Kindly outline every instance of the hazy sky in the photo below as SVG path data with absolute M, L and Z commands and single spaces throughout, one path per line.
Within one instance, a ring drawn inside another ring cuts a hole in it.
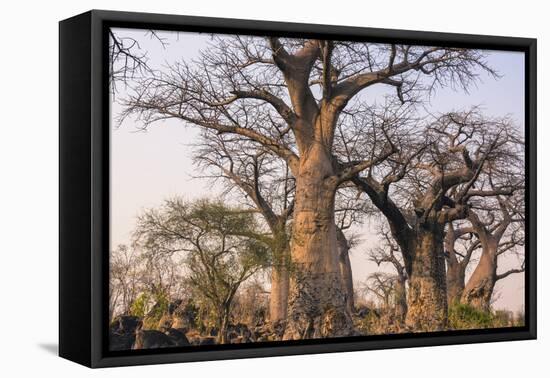
M 137 132 L 133 120 L 126 120 L 118 129 L 112 121 L 111 146 L 111 246 L 129 243 L 131 232 L 135 224 L 135 217 L 142 209 L 157 206 L 165 199 L 177 195 L 190 199 L 218 194 L 221 190 L 206 180 L 192 178 L 201 174 L 191 163 L 192 149 L 189 145 L 198 137 L 198 128 L 186 126 L 179 120 L 169 120 L 155 124 L 146 132 Z M 474 105 L 482 105 L 486 114 L 497 116 L 510 115 L 522 129 L 524 122 L 524 53 L 490 51 L 488 59 L 489 65 L 498 71 L 502 77 L 496 80 L 481 72 L 479 85 L 470 89 L 468 94 L 448 88 L 438 90 L 429 103 L 430 111 L 437 112 L 464 109 Z M 143 50 L 147 51 L 150 66 L 157 68 L 181 59 L 193 59 L 208 43 L 210 36 L 193 33 L 158 33 L 170 44 L 165 48 L 144 30 L 115 29 L 117 35 L 135 38 Z M 355 285 L 360 285 L 371 272 L 381 269 L 367 260 L 367 250 L 376 239 L 372 233 L 375 226 L 372 221 L 357 230 L 363 242 L 350 252 Z M 500 295 L 495 304 L 495 308 L 505 308 L 516 311 L 524 308 L 524 273 L 512 275 L 497 283 L 496 292 Z M 514 256 L 499 260 L 499 271 L 518 265 Z M 111 111 L 113 120 L 122 108 L 113 101 Z M 126 90 L 120 84 L 117 98 L 123 98 Z

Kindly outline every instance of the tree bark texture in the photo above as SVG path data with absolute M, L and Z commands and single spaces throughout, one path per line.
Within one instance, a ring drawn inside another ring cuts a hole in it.
M 346 300 L 346 306 L 349 313 L 352 314 L 354 311 L 354 293 L 353 278 L 351 264 L 349 254 L 349 245 L 347 240 L 341 229 L 337 229 L 337 236 L 338 250 L 340 270 L 342 277 L 342 282 L 345 290 Z
M 406 322 L 405 321 L 408 310 L 407 300 L 407 296 L 405 280 L 398 279 L 395 289 L 395 314 L 397 319 L 402 323 Z
M 277 322 L 284 321 L 286 318 L 288 306 L 287 307 L 288 301 L 290 282 L 289 267 L 290 250 L 288 248 L 284 248 L 274 253 L 275 262 L 272 269 L 271 276 L 270 311 L 270 322 Z
M 455 249 L 455 243 L 457 238 L 461 236 L 469 230 L 464 229 L 454 230 L 452 222 L 449 223 L 447 232 L 445 236 L 444 245 L 447 258 L 447 272 L 446 276 L 447 288 L 447 300 L 449 305 L 459 303 L 465 286 L 465 271 L 470 258 L 470 253 L 463 257 L 463 261 L 459 261 Z
M 406 319 L 406 325 L 416 331 L 439 331 L 445 329 L 447 322 L 447 299 L 445 265 L 443 250 L 443 227 L 436 223 L 428 223 L 418 229 L 415 236 L 414 249 L 412 256 L 411 271 L 409 275 L 408 309 Z
M 341 275 L 337 251 L 336 228 L 334 221 L 334 205 L 337 183 L 329 178 L 334 174 L 329 153 L 322 144 L 313 142 L 309 149 L 302 152 L 299 169 L 299 173 L 296 177 L 296 187 L 293 230 L 291 245 L 292 269 L 288 316 L 284 339 L 302 339 L 347 336 L 352 333 L 352 324 L 351 317 L 346 307 L 346 294 Z
M 464 267 L 457 263 L 450 263 L 447 267 L 447 275 L 446 279 L 447 283 L 447 300 L 449 305 L 455 304 L 459 302 L 465 287 L 465 271 Z
M 493 293 L 494 287 L 497 280 L 497 264 L 496 245 L 492 245 L 495 243 L 491 243 L 482 249 L 482 253 L 479 262 L 467 283 L 462 295 L 461 300 L 462 303 L 470 305 L 479 310 L 487 312 L 490 311 L 491 298 Z

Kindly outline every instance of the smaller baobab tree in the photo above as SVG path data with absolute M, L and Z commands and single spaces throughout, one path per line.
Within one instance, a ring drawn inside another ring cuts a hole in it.
M 492 132 L 498 137 L 497 142 L 498 146 L 492 156 L 480 169 L 476 182 L 472 184 L 468 192 L 454 188 L 449 195 L 451 202 L 456 200 L 468 204 L 469 209 L 467 218 L 447 225 L 445 241 L 445 249 L 447 260 L 447 282 L 449 304 L 460 302 L 472 305 L 481 311 L 488 311 L 496 280 L 506 277 L 511 274 L 523 271 L 523 268 L 516 268 L 497 276 L 497 256 L 522 250 L 523 242 L 524 204 L 524 142 L 520 131 L 509 119 L 502 119 L 500 127 Z M 465 284 L 466 270 L 471 261 L 471 256 L 481 249 L 480 258 L 467 284 Z M 483 140 L 472 135 L 472 142 L 482 144 Z
M 227 206 L 220 202 L 201 200 L 194 202 L 185 202 L 177 198 L 165 202 L 160 208 L 146 211 L 139 217 L 135 235 L 136 242 L 146 249 L 153 250 L 168 254 L 181 254 L 185 256 L 188 283 L 207 300 L 214 310 L 216 323 L 219 330 L 218 343 L 226 343 L 232 304 L 238 289 L 242 283 L 267 265 L 268 252 L 266 245 L 259 241 L 261 236 L 253 214 L 249 211 Z
M 519 195 L 511 195 L 507 197 L 500 195 L 495 197 L 499 211 L 495 214 L 491 211 L 482 215 L 480 211 L 470 211 L 469 217 L 473 230 L 478 237 L 481 248 L 481 255 L 478 263 L 466 285 L 461 297 L 462 303 L 468 304 L 482 311 L 489 312 L 496 282 L 513 274 L 524 272 L 525 268 L 524 251 L 524 212 L 523 201 L 524 195 L 523 190 L 518 190 Z M 520 259 L 519 266 L 498 273 L 498 260 L 513 253 Z M 511 191 L 523 186 L 523 182 L 510 186 Z M 491 205 L 485 204 L 485 209 Z

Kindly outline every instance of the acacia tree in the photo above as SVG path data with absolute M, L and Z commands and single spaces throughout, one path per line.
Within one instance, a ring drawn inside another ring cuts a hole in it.
M 261 214 L 271 233 L 270 237 L 263 236 L 263 242 L 267 241 L 272 253 L 271 266 L 270 318 L 273 323 L 286 320 L 289 289 L 290 251 L 288 228 L 288 222 L 293 210 L 294 180 L 290 177 L 288 167 L 284 161 L 276 158 L 269 150 L 232 135 L 217 134 L 207 130 L 202 137 L 203 141 L 195 153 L 195 161 L 203 168 L 213 171 L 211 178 L 225 180 L 226 194 L 236 186 L 247 199 L 246 204 L 251 205 Z
M 333 151 L 336 135 L 335 131 L 342 112 L 352 107 L 362 90 L 377 85 L 389 85 L 396 88 L 397 96 L 404 100 L 415 90 L 432 88 L 436 85 L 452 83 L 466 86 L 475 79 L 477 68 L 488 69 L 479 51 L 466 49 L 291 39 L 246 37 L 216 37 L 194 62 L 173 63 L 167 70 L 150 74 L 134 86 L 135 93 L 126 99 L 124 116 L 133 115 L 142 120 L 145 127 L 158 120 L 173 118 L 219 132 L 240 135 L 266 147 L 286 161 L 296 181 L 291 248 L 293 268 L 285 339 L 293 339 L 348 335 L 352 333 L 352 322 L 345 305 L 337 255 L 334 209 L 335 193 L 340 185 L 393 153 L 393 149 L 383 143 L 372 147 L 372 153 L 357 160 L 340 164 Z
M 135 242 L 147 250 L 152 250 L 165 254 L 181 254 L 185 255 L 188 282 L 205 297 L 216 311 L 216 323 L 219 330 L 218 343 L 227 343 L 227 334 L 230 318 L 231 307 L 237 291 L 241 284 L 265 266 L 268 258 L 267 247 L 262 243 L 253 214 L 247 211 L 226 206 L 221 203 L 200 200 L 194 203 L 185 203 L 180 199 L 168 200 L 161 208 L 146 211 L 139 217 L 135 232 Z
M 476 184 L 483 181 L 483 168 L 496 164 L 514 148 L 515 138 L 511 137 L 516 131 L 509 119 L 492 119 L 482 116 L 476 107 L 466 112 L 443 114 L 414 133 L 407 133 L 406 137 L 400 134 L 394 136 L 399 152 L 393 155 L 384 166 L 376 170 L 369 170 L 367 175 L 355 178 L 354 182 L 364 191 L 385 216 L 388 221 L 392 235 L 402 252 L 409 283 L 406 325 L 415 330 L 444 330 L 447 320 L 447 299 L 446 276 L 443 244 L 446 224 L 467 217 L 471 199 L 479 197 L 486 197 L 509 193 L 510 189 L 506 187 L 476 189 Z M 385 116 L 380 122 L 388 122 Z

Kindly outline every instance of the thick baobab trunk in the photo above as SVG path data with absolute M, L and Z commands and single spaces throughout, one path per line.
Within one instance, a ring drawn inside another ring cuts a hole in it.
M 415 331 L 439 331 L 445 329 L 447 322 L 447 300 L 445 266 L 443 250 L 443 228 L 438 224 L 418 226 L 414 247 L 411 270 L 409 277 L 408 308 L 406 319 L 406 325 Z
M 479 310 L 487 312 L 490 311 L 490 303 L 497 277 L 496 270 L 497 270 L 496 247 L 490 247 L 484 248 L 479 262 L 467 283 L 462 295 L 461 300 L 462 303 L 470 305 Z
M 347 309 L 350 314 L 354 312 L 354 295 L 353 278 L 350 259 L 349 256 L 349 245 L 347 240 L 343 232 L 339 229 L 337 229 L 337 239 L 340 270 L 342 278 L 342 283 L 345 290 L 346 300 L 346 305 Z
M 351 317 L 346 308 L 345 291 L 343 287 L 337 253 L 336 230 L 334 222 L 334 206 L 336 183 L 328 178 L 334 174 L 330 155 L 320 143 L 312 143 L 310 147 L 302 153 L 296 184 L 293 230 L 291 244 L 292 270 L 287 322 L 284 336 L 284 340 L 347 336 L 352 333 L 352 324 Z
M 459 262 L 456 256 L 455 251 L 456 234 L 451 223 L 446 234 L 444 244 L 447 257 L 447 270 L 446 274 L 447 294 L 447 301 L 449 305 L 451 305 L 459 302 L 464 289 L 465 281 L 465 267 L 461 264 Z
M 460 302 L 461 297 L 464 290 L 465 284 L 465 271 L 462 265 L 457 262 L 455 263 L 449 263 L 447 266 L 447 275 L 446 279 L 447 287 L 447 300 L 449 305 L 455 304 Z
M 448 224 L 448 228 L 444 242 L 445 252 L 447 259 L 447 271 L 446 275 L 447 291 L 447 299 L 449 306 L 460 302 L 465 285 L 465 271 L 471 255 L 471 252 L 467 252 L 462 261 L 458 261 L 455 245 L 457 238 L 471 231 L 469 228 L 464 228 L 457 230 L 454 229 L 452 222 Z
M 270 310 L 270 321 L 273 322 L 285 321 L 287 314 L 287 308 L 290 282 L 289 281 L 289 256 L 290 252 L 288 248 L 283 248 L 283 249 L 274 253 L 275 257 L 275 262 L 272 270 L 271 277 Z

